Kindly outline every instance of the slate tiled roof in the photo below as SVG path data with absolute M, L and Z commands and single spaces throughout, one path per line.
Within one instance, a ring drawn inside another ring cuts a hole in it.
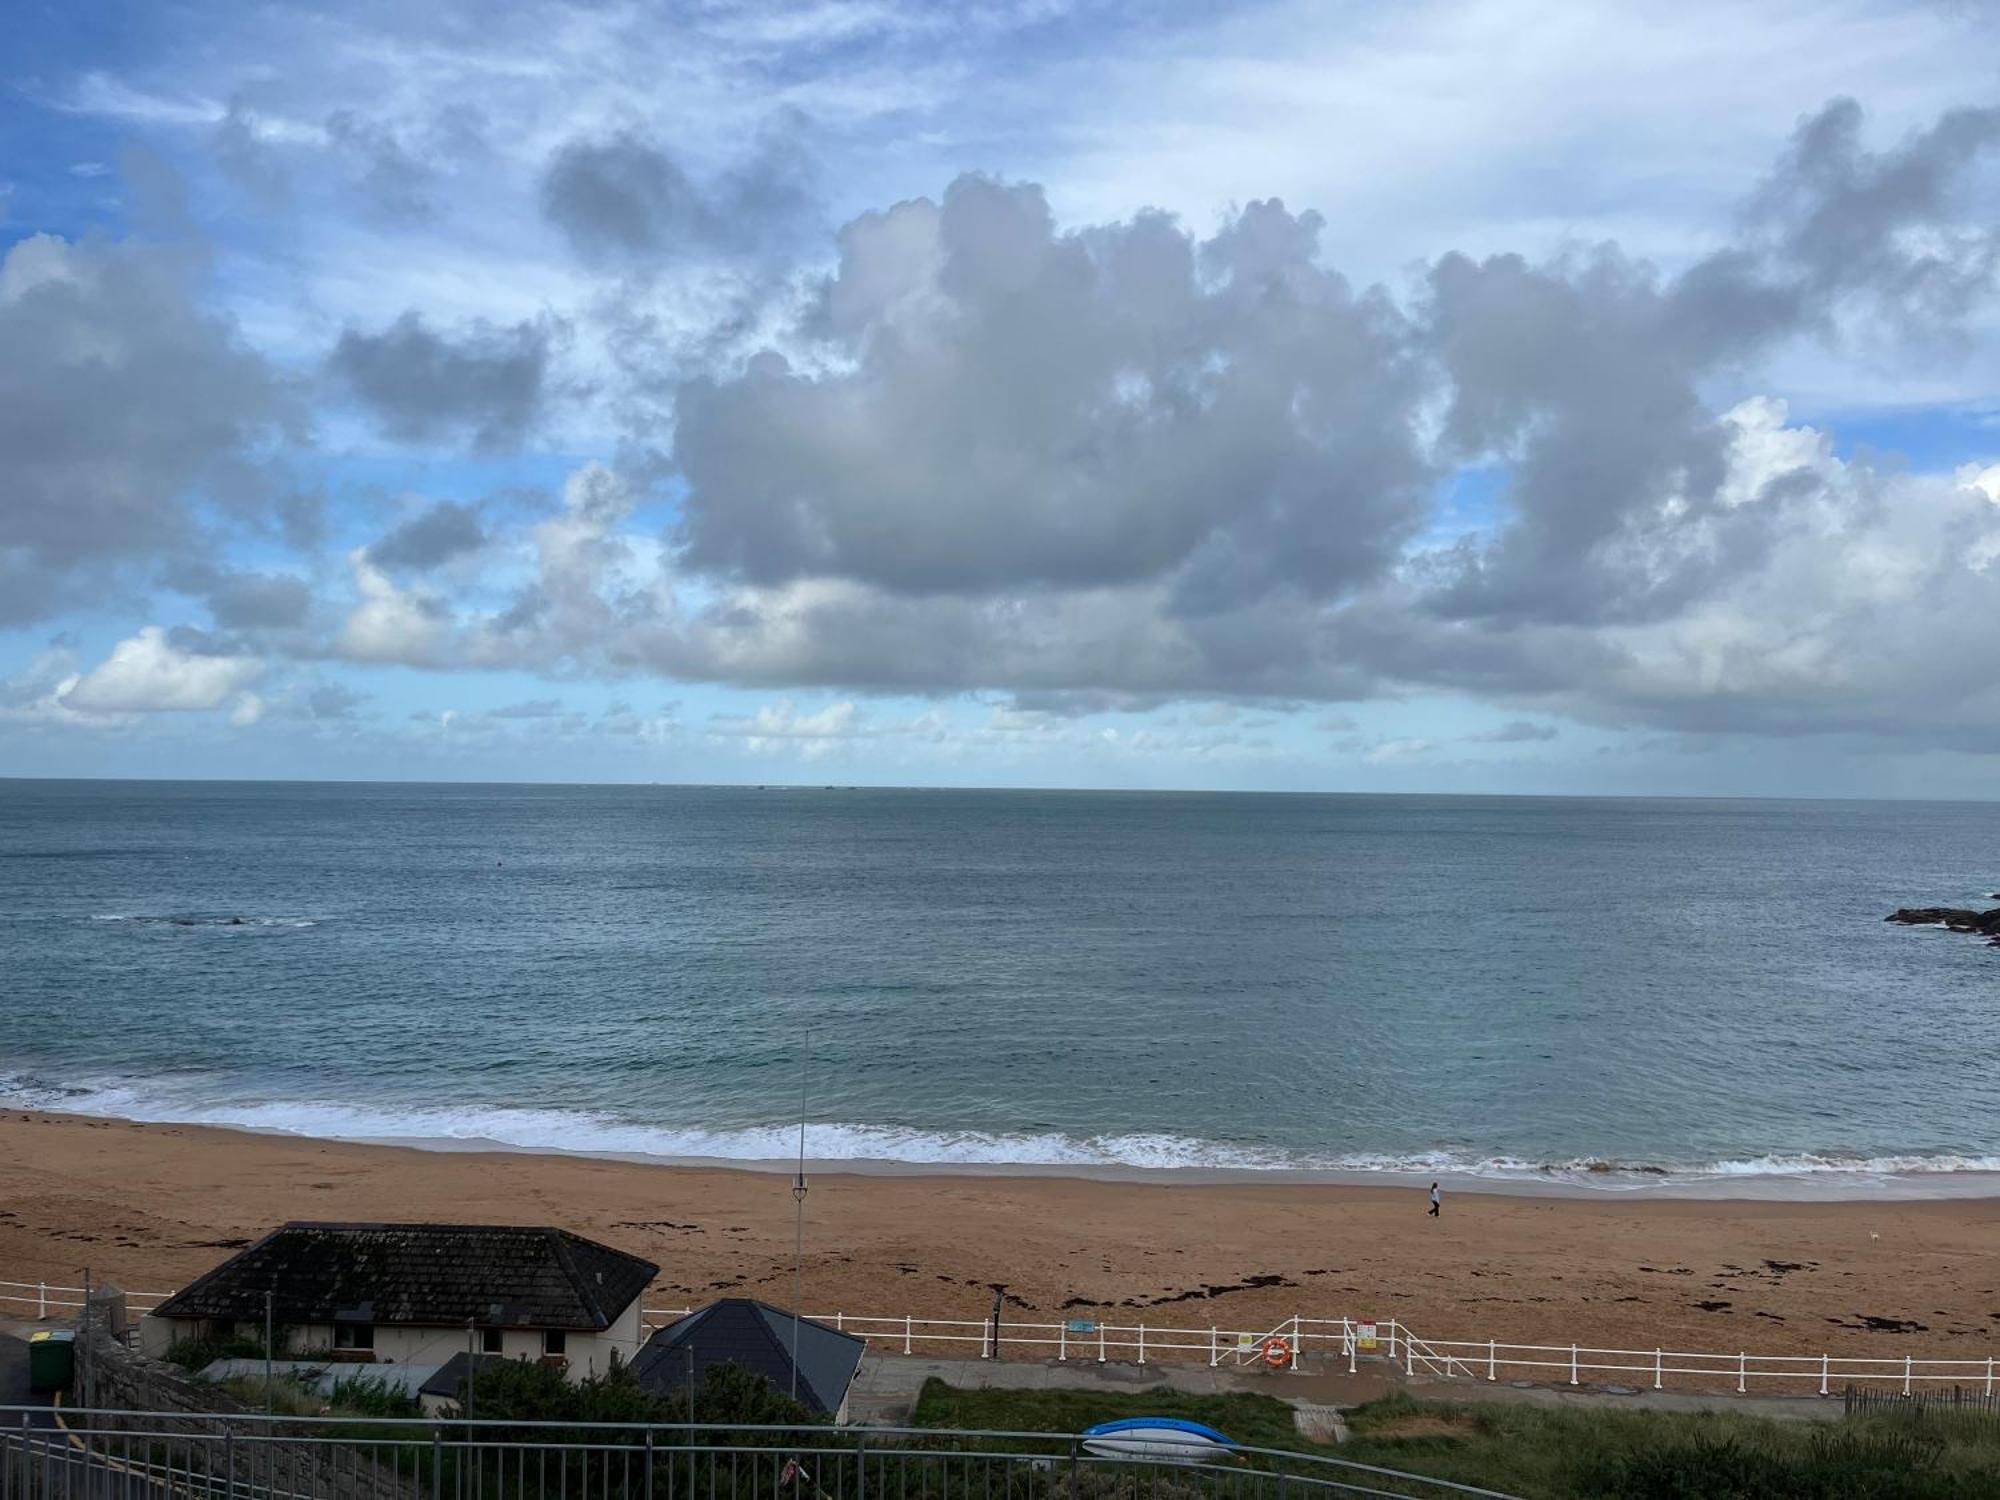
M 632 1370 L 640 1385 L 661 1393 L 684 1387 L 688 1372 L 687 1349 L 692 1348 L 697 1383 L 714 1364 L 733 1363 L 763 1377 L 780 1391 L 790 1391 L 793 1314 L 750 1298 L 726 1298 L 691 1313 L 655 1333 L 634 1357 Z M 836 1414 L 857 1371 L 866 1341 L 810 1319 L 798 1320 L 799 1399 L 813 1411 Z
M 294 1222 L 272 1232 L 177 1294 L 156 1310 L 162 1318 L 262 1320 L 267 1289 L 275 1292 L 274 1315 L 283 1324 L 352 1322 L 388 1325 L 504 1327 L 598 1331 L 608 1327 L 650 1283 L 657 1265 L 560 1229 L 539 1227 Z
M 419 1388 L 419 1395 L 439 1397 L 456 1402 L 461 1400 L 463 1387 L 469 1370 L 475 1377 L 474 1395 L 476 1405 L 478 1377 L 489 1368 L 507 1362 L 503 1355 L 482 1353 L 474 1356 L 460 1350 L 425 1380 Z

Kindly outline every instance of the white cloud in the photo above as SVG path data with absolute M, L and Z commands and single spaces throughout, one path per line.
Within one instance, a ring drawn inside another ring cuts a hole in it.
M 403 589 L 369 561 L 365 547 L 351 551 L 349 561 L 360 602 L 349 616 L 335 645 L 338 653 L 355 660 L 435 665 L 451 626 L 440 607 L 411 590 Z
M 236 655 L 211 655 L 187 651 L 176 645 L 160 626 L 147 626 L 114 647 L 109 657 L 61 695 L 68 707 L 91 713 L 138 713 L 211 710 L 263 677 L 266 665 L 258 658 Z

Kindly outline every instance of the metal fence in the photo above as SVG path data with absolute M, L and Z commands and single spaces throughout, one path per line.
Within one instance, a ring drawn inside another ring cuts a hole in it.
M 1395 1319 L 1378 1325 L 1349 1318 L 1319 1319 L 1295 1316 L 1267 1329 L 1115 1323 L 1079 1318 L 1055 1322 L 993 1321 L 808 1312 L 804 1315 L 864 1338 L 876 1354 L 933 1354 L 1003 1358 L 1015 1350 L 1056 1361 L 1205 1362 L 1211 1366 L 1260 1364 L 1297 1371 L 1308 1362 L 1357 1369 L 1364 1360 L 1387 1360 L 1409 1377 L 1609 1384 L 1829 1395 L 1842 1386 L 1864 1384 L 1903 1392 L 1962 1386 L 2000 1395 L 2000 1365 L 1994 1356 L 1948 1358 L 1908 1355 L 1865 1357 L 1596 1347 L 1579 1344 L 1533 1345 L 1492 1340 L 1425 1339 Z M 0 1304 L 32 1310 L 35 1317 L 64 1317 L 83 1305 L 84 1287 L 0 1281 Z M 126 1291 L 127 1309 L 135 1319 L 165 1301 L 172 1293 Z M 643 1310 L 641 1336 L 688 1313 L 687 1307 Z
M 1847 1417 L 1887 1414 L 1919 1417 L 1964 1415 L 2000 1419 L 2000 1395 L 1956 1387 L 1946 1390 L 1929 1390 L 1907 1395 L 1891 1391 L 1850 1387 L 1844 1393 L 1844 1413 Z
M 0 1500 L 764 1500 L 1283 1500 L 1311 1495 L 1510 1498 L 1500 1492 L 1332 1458 L 1260 1448 L 1241 1448 L 1230 1460 L 1200 1464 L 1093 1456 L 1080 1436 L 984 1431 L 691 1426 L 234 1417 L 226 1419 L 92 1410 L 65 1412 L 61 1430 L 32 1425 L 48 1412 L 0 1407 Z
M 90 1288 L 39 1282 L 0 1281 L 0 1311 L 41 1320 L 66 1318 L 67 1314 L 82 1310 Z M 135 1318 L 151 1311 L 174 1294 L 170 1292 L 124 1291 L 128 1312 Z
M 1908 1393 L 1923 1388 L 1964 1386 L 2000 1395 L 2000 1365 L 1993 1356 L 1956 1360 L 1913 1356 L 1838 1357 L 1827 1354 L 1766 1354 L 1506 1343 L 1498 1340 L 1426 1340 L 1395 1319 L 1378 1325 L 1351 1319 L 1290 1318 L 1273 1328 L 1258 1330 L 1142 1324 L 1002 1322 L 997 1334 L 991 1321 L 810 1315 L 866 1339 L 875 1352 L 930 1353 L 945 1351 L 994 1359 L 1015 1348 L 1060 1361 L 1203 1361 L 1211 1366 L 1260 1364 L 1289 1370 L 1333 1364 L 1354 1373 L 1365 1360 L 1388 1361 L 1409 1377 L 1635 1385 L 1657 1389 L 1674 1386 L 1830 1395 L 1840 1385 L 1867 1383 Z M 663 1324 L 683 1314 L 673 1310 L 647 1310 L 645 1320 Z

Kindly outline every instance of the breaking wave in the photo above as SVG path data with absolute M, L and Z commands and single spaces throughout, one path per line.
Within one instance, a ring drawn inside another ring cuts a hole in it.
M 880 1163 L 911 1167 L 1310 1173 L 1361 1180 L 1444 1177 L 1526 1185 L 1538 1182 L 1617 1189 L 1748 1185 L 1758 1180 L 1816 1180 L 1824 1184 L 1912 1178 L 1940 1182 L 1956 1174 L 2000 1174 L 2000 1156 L 1947 1153 L 1783 1153 L 1703 1162 L 1637 1163 L 1585 1158 L 1549 1161 L 1451 1151 L 1319 1154 L 1161 1133 L 1078 1135 L 935 1130 L 865 1123 L 812 1123 L 807 1128 L 806 1154 L 819 1163 Z M 507 1107 L 371 1107 L 333 1101 L 219 1101 L 121 1079 L 59 1084 L 29 1073 L 0 1075 L 0 1103 L 136 1120 L 222 1126 L 326 1139 L 385 1140 L 444 1149 L 497 1148 L 585 1155 L 760 1163 L 788 1161 L 798 1147 L 796 1123 L 717 1129 L 652 1125 L 585 1111 Z

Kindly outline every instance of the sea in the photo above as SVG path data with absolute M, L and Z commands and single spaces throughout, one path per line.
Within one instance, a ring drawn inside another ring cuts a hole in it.
M 0 781 L 0 1100 L 16 1106 L 357 1139 L 769 1164 L 808 1162 L 899 1169 L 1449 1180 L 1610 1192 L 1944 1193 L 1994 1187 L 2000 1167 L 2000 949 L 1960 933 L 1884 924 L 1899 905 L 1985 906 L 2000 883 L 2000 804 L 624 786 L 90 782 Z

